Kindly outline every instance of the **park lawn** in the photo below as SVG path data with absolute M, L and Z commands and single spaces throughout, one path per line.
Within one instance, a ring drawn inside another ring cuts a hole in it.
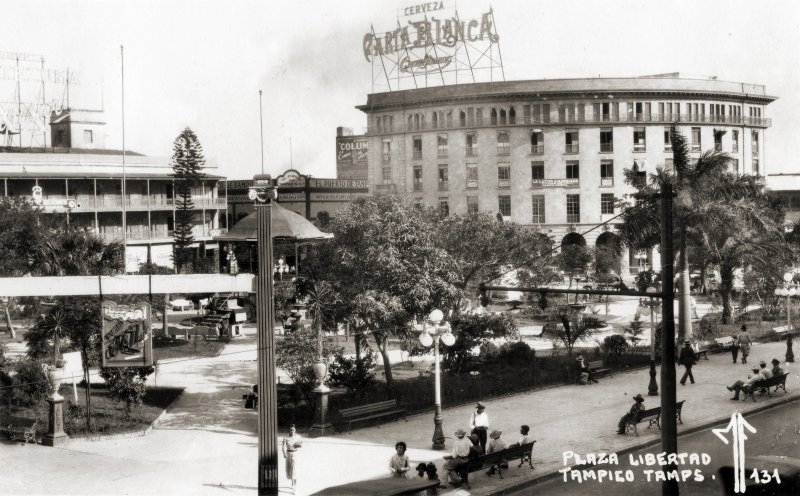
M 58 392 L 67 399 L 64 404 L 64 428 L 66 433 L 71 436 L 79 436 L 105 434 L 115 434 L 129 432 L 137 432 L 148 428 L 180 395 L 184 389 L 173 387 L 148 387 L 141 406 L 133 410 L 129 418 L 125 419 L 124 410 L 124 404 L 111 399 L 108 389 L 102 384 L 92 384 L 91 408 L 92 426 L 92 432 L 87 431 L 85 412 L 85 387 L 78 386 L 78 401 L 74 402 L 72 385 L 63 384 Z M 37 411 L 40 426 L 47 428 L 47 404 Z
M 153 348 L 154 359 L 160 361 L 170 359 L 196 357 L 214 357 L 220 355 L 224 349 L 226 343 L 216 340 L 207 340 L 203 338 L 185 340 L 187 339 L 168 338 L 158 335 L 154 341 Z

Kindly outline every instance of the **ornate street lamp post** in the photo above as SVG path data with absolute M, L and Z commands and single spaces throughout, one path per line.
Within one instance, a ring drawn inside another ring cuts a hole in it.
M 443 314 L 441 310 L 436 309 L 431 312 L 427 318 L 427 321 L 421 324 L 415 324 L 415 329 L 421 332 L 419 339 L 421 344 L 426 347 L 434 345 L 435 363 L 435 399 L 434 432 L 432 438 L 432 449 L 439 450 L 445 449 L 445 439 L 442 428 L 441 392 L 440 379 L 440 364 L 439 343 L 440 339 L 445 346 L 453 346 L 456 337 L 452 334 L 450 324 L 446 323 L 440 325 L 443 319 Z
M 650 379 L 648 387 L 648 395 L 653 396 L 658 395 L 658 385 L 656 379 L 656 371 L 655 332 L 655 314 L 660 303 L 654 297 L 650 297 L 648 302 L 642 304 L 641 314 L 650 316 L 650 338 L 651 342 L 650 349 L 651 360 L 650 363 Z M 646 293 L 658 293 L 658 289 L 651 286 L 646 289 Z
M 791 324 L 791 297 L 798 294 L 798 290 L 791 285 L 794 275 L 792 272 L 786 272 L 783 277 L 784 281 L 784 288 L 775 288 L 775 296 L 785 296 L 787 300 L 787 317 L 786 334 L 787 350 L 785 356 L 785 362 L 794 362 L 794 356 L 792 348 L 792 338 L 791 334 L 793 330 Z
M 258 495 L 278 495 L 277 414 L 277 391 L 275 377 L 273 293 L 273 264 L 271 208 L 273 201 L 277 199 L 277 189 L 273 186 L 270 175 L 256 175 L 247 196 L 254 202 L 257 215 L 257 250 L 259 262 L 256 297 L 257 331 L 257 384 L 260 397 L 258 403 Z

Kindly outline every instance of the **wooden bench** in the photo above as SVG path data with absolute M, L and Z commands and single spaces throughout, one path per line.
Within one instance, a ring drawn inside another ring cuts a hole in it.
M 611 375 L 611 368 L 605 367 L 602 360 L 598 360 L 596 361 L 590 362 L 586 365 L 594 375 L 607 375 L 605 374 Z
M 770 388 L 775 387 L 774 392 L 778 392 L 778 389 L 783 389 L 786 393 L 785 383 L 788 373 L 784 373 L 779 376 L 773 376 L 772 378 L 755 382 L 752 387 L 742 389 L 744 396 L 743 400 L 746 400 L 749 396 L 755 403 L 755 392 L 758 390 L 765 389 L 770 398 L 771 394 Z
M 10 439 L 17 439 L 24 440 L 25 443 L 32 442 L 38 444 L 36 433 L 36 426 L 39 420 L 2 414 L 0 414 L 0 432 L 6 432 Z
M 640 413 L 636 419 L 629 419 L 626 425 L 625 431 L 626 433 L 633 430 L 638 437 L 638 431 L 637 424 L 641 422 L 648 421 L 648 429 L 653 425 L 657 425 L 659 429 L 661 429 L 660 422 L 661 406 L 649 409 L 647 409 Z M 682 425 L 682 420 L 681 416 L 682 412 L 682 407 L 686 400 L 676 402 L 676 418 Z
M 511 460 L 519 459 L 520 463 L 517 467 L 521 467 L 524 463 L 528 463 L 531 469 L 535 468 L 532 463 L 532 450 L 536 440 L 522 445 L 516 444 L 510 446 L 506 449 L 482 455 L 477 458 L 469 460 L 466 466 L 466 470 L 460 470 L 459 474 L 463 483 L 469 488 L 469 473 L 477 471 L 487 466 L 494 469 L 500 476 L 501 480 L 503 477 L 502 472 L 504 463 Z
M 347 422 L 349 433 L 351 430 L 352 423 L 363 420 L 378 419 L 391 416 L 396 417 L 402 416 L 406 422 L 406 409 L 398 404 L 396 400 L 389 400 L 380 402 L 349 408 L 339 410 L 340 420 L 340 426 Z

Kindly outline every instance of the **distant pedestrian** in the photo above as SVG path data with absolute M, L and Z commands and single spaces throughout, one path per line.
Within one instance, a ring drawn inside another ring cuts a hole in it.
M 292 490 L 295 491 L 297 483 L 297 458 L 296 453 L 302 446 L 302 439 L 300 435 L 296 433 L 296 428 L 294 424 L 292 424 L 289 429 L 289 435 L 283 439 L 282 450 L 285 460 L 286 476 L 291 482 Z
M 737 338 L 737 342 L 739 346 L 742 356 L 741 363 L 747 363 L 747 357 L 750 353 L 750 349 L 752 344 L 752 339 L 747 330 L 747 326 L 742 324 L 741 330 Z
M 644 399 L 640 394 L 638 394 L 633 398 L 635 402 L 631 407 L 628 413 L 622 416 L 618 424 L 617 434 L 624 435 L 626 432 L 626 425 L 630 422 L 636 422 L 639 416 L 644 410 L 644 404 L 643 406 Z
M 471 433 L 476 434 L 479 438 L 481 447 L 485 450 L 487 442 L 487 436 L 489 425 L 489 420 L 485 405 L 479 401 L 476 406 L 476 411 L 472 413 L 470 420 Z
M 732 341 L 731 351 L 733 363 L 736 363 L 738 358 L 739 350 L 738 338 L 737 335 L 731 335 Z
M 689 340 L 684 341 L 684 347 L 681 351 L 679 363 L 685 366 L 685 372 L 680 381 L 680 385 L 685 385 L 686 379 L 689 378 L 693 385 L 695 382 L 692 372 L 692 367 L 697 361 L 697 356 L 693 349 Z
M 389 467 L 393 477 L 398 478 L 407 478 L 407 473 L 410 469 L 409 457 L 406 454 L 407 446 L 405 442 L 400 441 L 395 444 L 396 453 L 390 458 Z

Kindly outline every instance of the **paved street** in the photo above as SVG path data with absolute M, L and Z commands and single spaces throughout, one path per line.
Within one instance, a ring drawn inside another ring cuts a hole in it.
M 601 491 L 607 494 L 644 495 L 651 495 L 660 491 L 660 482 L 655 482 L 653 473 L 649 482 L 645 470 L 654 470 L 655 466 L 631 465 L 631 456 L 637 461 L 648 453 L 655 455 L 661 452 L 659 444 L 621 456 L 618 465 L 596 465 L 587 469 L 602 470 L 632 470 L 635 475 L 635 481 L 616 482 L 589 480 L 578 482 L 569 478 L 566 483 L 561 476 L 550 481 L 512 493 L 516 495 L 539 494 L 551 496 L 564 495 L 594 495 Z M 751 459 L 762 456 L 781 455 L 800 459 L 800 427 L 798 423 L 798 402 L 793 402 L 767 411 L 745 416 L 746 421 L 756 429 L 757 433 L 749 434 L 745 447 L 746 458 Z M 732 445 L 725 445 L 709 428 L 679 437 L 677 450 L 682 453 L 707 453 L 712 461 L 707 465 L 682 465 L 679 470 L 690 469 L 692 473 L 688 480 L 680 484 L 680 492 L 682 496 L 721 494 L 721 487 L 717 470 L 722 466 L 733 464 Z M 776 466 L 764 460 L 758 467 L 772 474 Z M 694 469 L 699 469 L 703 480 L 695 477 Z M 728 422 L 724 422 L 713 427 L 724 428 Z M 753 472 L 746 472 L 748 480 Z

